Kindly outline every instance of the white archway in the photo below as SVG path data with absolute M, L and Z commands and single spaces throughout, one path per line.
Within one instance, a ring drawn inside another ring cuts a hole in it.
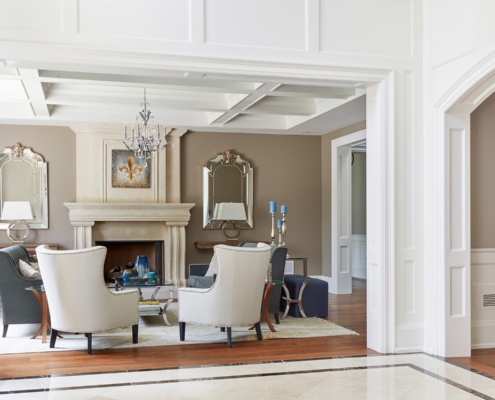
M 426 247 L 426 268 L 433 272 L 426 282 L 427 304 L 434 306 L 426 308 L 426 317 L 426 347 L 434 354 L 445 356 L 469 356 L 471 352 L 471 265 L 470 254 L 471 250 L 470 235 L 470 115 L 473 110 L 495 91 L 495 56 L 482 61 L 466 75 L 444 97 L 433 110 L 434 118 L 433 139 L 426 158 L 430 163 L 430 177 L 426 176 L 429 196 L 425 217 Z

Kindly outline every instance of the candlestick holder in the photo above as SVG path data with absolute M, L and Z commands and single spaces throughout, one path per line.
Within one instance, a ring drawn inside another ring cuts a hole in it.
M 286 217 L 286 213 L 282 213 L 282 225 L 281 229 L 282 239 L 282 246 L 286 247 L 286 242 L 287 228 Z M 290 257 L 288 253 L 286 257 Z
M 284 246 L 287 244 L 285 243 L 287 230 L 286 218 L 286 214 L 284 213 L 282 213 L 282 225 L 281 229 L 282 235 L 282 245 Z
M 271 212 L 272 225 L 271 228 L 271 246 L 276 246 L 275 237 L 275 213 L 273 212 Z
M 283 235 L 282 228 L 280 225 L 278 228 L 278 242 L 279 240 L 278 246 L 281 247 L 279 246 L 284 246 L 283 243 Z

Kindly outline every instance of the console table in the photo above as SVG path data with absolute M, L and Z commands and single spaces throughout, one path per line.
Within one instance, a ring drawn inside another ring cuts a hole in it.
M 47 245 L 49 249 L 54 250 L 58 250 L 59 244 L 53 243 L 22 243 L 21 246 L 25 247 L 31 259 L 36 260 L 37 258 L 36 252 L 36 248 L 41 245 Z M 16 245 L 11 243 L 9 244 L 0 244 L 0 248 L 6 248 L 14 245 Z
M 306 257 L 293 257 L 289 256 L 286 260 L 302 261 L 303 269 L 303 283 L 300 289 L 298 294 L 297 299 L 291 299 L 289 291 L 285 283 L 283 284 L 283 288 L 286 295 L 285 299 L 286 301 L 286 308 L 282 318 L 283 320 L 287 315 L 289 311 L 290 304 L 297 303 L 301 314 L 303 318 L 307 318 L 303 308 L 302 302 L 302 298 L 304 290 L 308 282 L 307 266 L 307 262 L 308 258 Z

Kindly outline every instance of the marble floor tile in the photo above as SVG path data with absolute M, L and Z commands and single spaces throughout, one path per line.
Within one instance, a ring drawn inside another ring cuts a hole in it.
M 68 399 L 112 400 L 117 399 L 263 399 L 330 399 L 405 400 L 432 399 L 436 400 L 479 399 L 495 399 L 495 382 L 493 378 L 448 363 L 441 359 L 423 354 L 380 355 L 283 362 L 271 362 L 164 369 L 145 371 L 64 375 L 0 380 L 0 400 L 9 399 L 49 400 Z

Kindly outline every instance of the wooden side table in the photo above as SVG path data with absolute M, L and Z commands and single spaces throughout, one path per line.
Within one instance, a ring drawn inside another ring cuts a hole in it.
M 264 317 L 266 322 L 268 326 L 272 332 L 276 332 L 276 329 L 275 329 L 273 324 L 272 324 L 269 312 L 269 300 L 272 290 L 275 285 L 281 285 L 284 283 L 281 281 L 271 281 L 266 283 L 265 291 L 262 304 L 262 317 Z
M 36 287 L 28 287 L 24 289 L 31 291 L 39 301 L 42 312 L 42 319 L 38 331 L 30 339 L 35 339 L 41 332 L 42 336 L 42 343 L 46 343 L 48 329 L 50 329 L 49 314 L 48 305 L 45 290 L 42 286 Z

